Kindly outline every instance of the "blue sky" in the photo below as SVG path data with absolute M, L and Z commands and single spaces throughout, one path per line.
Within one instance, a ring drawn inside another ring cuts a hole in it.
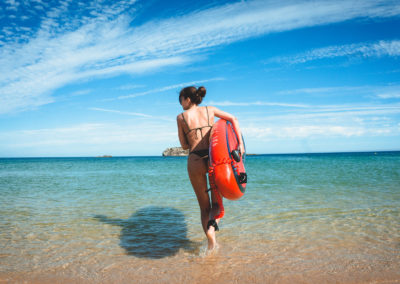
M 216 106 L 237 116 L 241 126 L 249 153 L 283 153 L 400 150 L 400 1 L 178 1 L 54 1 L 34 0 L 28 1 L 6 0 L 0 2 L 0 157 L 37 156 L 158 155 L 166 148 L 179 145 L 175 117 L 182 110 L 178 102 L 178 91 L 186 85 L 206 86 L 207 94 L 203 104 Z

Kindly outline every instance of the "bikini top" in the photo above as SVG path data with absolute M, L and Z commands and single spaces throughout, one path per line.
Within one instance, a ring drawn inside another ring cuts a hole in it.
M 181 113 L 183 120 L 187 126 L 189 130 L 185 134 L 186 137 L 191 131 L 195 131 L 196 139 L 198 138 L 197 134 L 198 130 L 199 132 L 200 130 L 201 138 L 203 138 L 203 134 L 201 130 L 207 127 L 212 128 L 212 124 L 211 126 L 209 122 L 209 118 L 208 109 L 206 105 L 207 117 L 207 119 L 208 125 L 200 127 L 190 129 L 190 128 L 187 122 L 184 117 L 183 113 Z

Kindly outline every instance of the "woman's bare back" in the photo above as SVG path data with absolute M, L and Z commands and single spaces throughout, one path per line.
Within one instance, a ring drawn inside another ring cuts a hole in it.
M 207 107 L 196 107 L 196 108 L 188 110 L 181 114 L 183 121 L 183 129 L 191 152 L 198 150 L 208 149 L 209 145 L 209 139 L 212 126 L 214 123 L 214 116 Z

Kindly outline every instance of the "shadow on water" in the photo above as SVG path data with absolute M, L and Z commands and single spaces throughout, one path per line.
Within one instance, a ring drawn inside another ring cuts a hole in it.
M 120 242 L 120 246 L 126 250 L 127 254 L 142 258 L 151 258 L 156 259 L 176 255 L 181 247 L 189 252 L 195 253 L 199 250 L 200 244 L 190 241 L 187 237 L 187 228 L 184 216 L 179 210 L 173 208 L 163 207 L 156 207 L 152 206 L 140 209 L 127 219 L 119 219 L 109 218 L 103 215 L 96 215 L 94 218 L 104 223 L 121 227 Z

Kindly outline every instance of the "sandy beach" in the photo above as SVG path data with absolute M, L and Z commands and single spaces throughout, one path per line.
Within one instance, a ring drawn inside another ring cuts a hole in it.
M 90 261 L 94 263 L 74 263 L 65 267 L 55 267 L 51 269 L 26 272 L 2 273 L 0 277 L 1 283 L 400 283 L 400 258 L 395 261 L 378 257 L 367 262 L 360 257 L 348 258 L 349 252 L 346 248 L 325 251 L 313 254 L 294 254 L 290 256 L 288 252 L 271 251 L 269 255 L 255 252 L 250 253 L 242 252 L 228 257 L 221 251 L 225 248 L 221 248 L 214 255 L 191 257 L 180 254 L 174 257 L 156 260 L 140 259 L 123 256 L 116 258 L 100 257 Z M 361 250 L 358 254 L 362 254 Z

